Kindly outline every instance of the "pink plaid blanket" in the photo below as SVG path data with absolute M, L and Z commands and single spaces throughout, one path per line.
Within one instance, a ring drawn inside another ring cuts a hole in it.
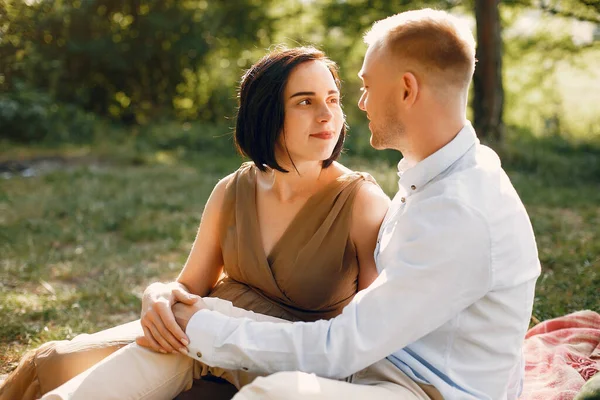
M 541 322 L 529 330 L 526 335 L 524 351 L 526 361 L 524 387 L 520 400 L 571 400 L 580 390 L 584 383 L 600 370 L 600 315 L 592 310 L 580 311 L 557 318 Z

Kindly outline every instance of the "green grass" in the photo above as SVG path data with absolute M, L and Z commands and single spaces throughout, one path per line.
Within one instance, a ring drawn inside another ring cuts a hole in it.
M 146 285 L 155 280 L 174 280 L 184 262 L 198 225 L 205 201 L 217 180 L 237 167 L 241 161 L 229 149 L 191 152 L 184 150 L 188 144 L 178 143 L 174 144 L 152 145 L 153 151 L 137 144 L 96 146 L 76 149 L 27 149 L 6 145 L 0 159 L 28 158 L 36 155 L 57 153 L 70 158 L 58 168 L 29 178 L 16 177 L 0 180 L 0 356 L 1 374 L 12 370 L 24 351 L 48 340 L 70 338 L 81 332 L 90 332 L 137 318 L 141 302 L 140 297 Z M 543 270 L 537 287 L 534 315 L 541 320 L 585 308 L 599 310 L 600 263 L 600 147 L 589 143 L 573 144 L 558 138 L 538 140 L 522 132 L 508 137 L 507 143 L 499 149 L 506 167 L 530 214 L 536 234 Z M 350 152 L 342 161 L 349 167 L 371 172 L 390 196 L 396 189 L 397 181 L 393 155 L 352 157 Z

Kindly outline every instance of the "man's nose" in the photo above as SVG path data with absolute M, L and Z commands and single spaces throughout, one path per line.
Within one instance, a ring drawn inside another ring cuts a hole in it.
M 365 111 L 366 111 L 365 105 L 365 101 L 366 93 L 367 92 L 363 91 L 361 96 L 358 102 L 358 106 L 360 110 Z

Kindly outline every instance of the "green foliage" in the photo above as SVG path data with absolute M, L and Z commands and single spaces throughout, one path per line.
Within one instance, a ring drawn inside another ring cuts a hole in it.
M 194 151 L 201 151 L 207 153 L 234 155 L 233 133 L 231 128 L 229 128 L 224 125 L 214 125 L 191 123 L 170 122 L 170 123 L 155 124 L 141 129 L 140 137 L 143 138 L 143 142 L 151 148 L 165 149 L 168 150 L 178 149 Z
M 523 174 L 535 176 L 538 185 L 544 185 L 553 186 L 557 185 L 568 186 L 590 185 L 595 186 L 600 184 L 600 140 L 570 140 L 558 134 L 549 135 L 542 137 L 537 137 L 528 130 L 514 126 L 508 128 L 506 142 L 495 147 L 500 155 L 504 166 L 510 170 Z
M 15 90 L 6 94 L 0 93 L 0 139 L 6 139 L 23 142 L 35 142 L 44 141 L 50 137 L 53 141 L 77 143 L 88 143 L 94 136 L 97 118 L 94 114 L 85 112 L 75 105 L 57 103 L 47 93 L 31 89 L 20 83 L 15 83 Z
M 538 8 L 550 15 L 554 15 L 571 18 L 579 20 L 600 23 L 600 2 L 597 0 L 546 0 L 542 1 L 530 0 L 505 0 L 505 4 L 512 6 L 516 5 L 519 6 Z
M 572 138 L 577 137 L 596 138 L 600 137 L 600 121 L 597 110 L 597 104 L 600 100 L 598 92 L 589 89 L 600 84 L 600 75 L 598 69 L 593 67 L 600 62 L 600 40 L 587 41 L 572 35 L 576 27 L 573 19 L 559 16 L 551 16 L 541 13 L 530 19 L 531 28 L 522 26 L 516 32 L 510 25 L 520 18 L 527 9 L 505 5 L 502 9 L 503 24 L 506 28 L 504 32 L 504 53 L 503 58 L 506 106 L 505 119 L 506 124 L 518 125 L 532 130 L 539 136 L 550 136 L 559 135 Z
M 156 115 L 182 114 L 187 117 L 201 116 L 206 120 L 213 120 L 230 111 L 233 104 L 230 88 L 239 75 L 238 67 L 245 66 L 245 61 L 231 63 L 243 49 L 259 42 L 268 30 L 270 21 L 265 14 L 265 2 L 242 0 L 231 2 L 211 2 L 204 0 L 123 0 L 44 0 L 37 2 L 13 0 L 8 5 L 0 39 L 0 82 L 6 91 L 15 91 L 16 82 L 25 81 L 32 87 L 42 89 L 60 102 L 75 103 L 101 116 L 107 116 L 129 122 L 143 122 Z
M 164 120 L 199 121 L 220 125 L 235 114 L 237 82 L 244 71 L 273 44 L 284 43 L 288 45 L 313 44 L 323 49 L 340 65 L 346 114 L 351 128 L 365 124 L 363 113 L 354 106 L 359 97 L 360 82 L 356 74 L 360 68 L 365 48 L 362 35 L 374 21 L 404 10 L 426 6 L 444 9 L 466 16 L 472 15 L 473 0 L 404 0 L 397 2 L 378 0 L 313 0 L 309 1 L 247 0 L 224 2 L 201 0 L 35 0 L 5 0 L 0 9 L 0 89 L 4 119 L 0 121 L 0 135 L 23 141 L 53 135 L 56 142 L 72 139 L 51 126 L 14 128 L 14 124 L 5 129 L 7 115 L 19 104 L 19 115 L 41 122 L 40 110 L 53 100 L 66 116 L 77 113 L 70 105 L 114 121 L 143 126 Z M 593 105 L 599 100 L 595 92 L 580 93 L 589 78 L 591 84 L 600 82 L 600 77 L 584 76 L 598 60 L 598 41 L 584 44 L 574 42 L 570 34 L 572 18 L 595 21 L 599 2 L 588 0 L 551 0 L 540 3 L 528 0 L 512 0 L 501 3 L 502 23 L 506 33 L 523 14 L 533 10 L 545 10 L 539 24 L 525 35 L 505 35 L 504 77 L 506 98 L 505 111 L 506 123 L 526 126 L 541 134 L 566 133 L 573 135 L 598 135 L 600 123 Z M 40 98 L 26 99 L 32 93 L 39 93 Z M 27 94 L 21 93 L 20 83 L 25 84 Z M 76 137 L 87 137 L 86 128 Z M 350 139 L 350 150 L 357 148 Z M 149 132 L 140 128 L 139 135 Z

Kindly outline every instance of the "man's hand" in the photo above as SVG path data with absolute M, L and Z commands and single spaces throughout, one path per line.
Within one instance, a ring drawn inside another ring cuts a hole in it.
M 204 302 L 200 297 L 196 302 L 192 304 L 187 304 L 179 302 L 172 306 L 172 310 L 176 321 L 180 328 L 185 332 L 188 323 L 192 316 L 197 312 L 203 309 L 207 308 Z

